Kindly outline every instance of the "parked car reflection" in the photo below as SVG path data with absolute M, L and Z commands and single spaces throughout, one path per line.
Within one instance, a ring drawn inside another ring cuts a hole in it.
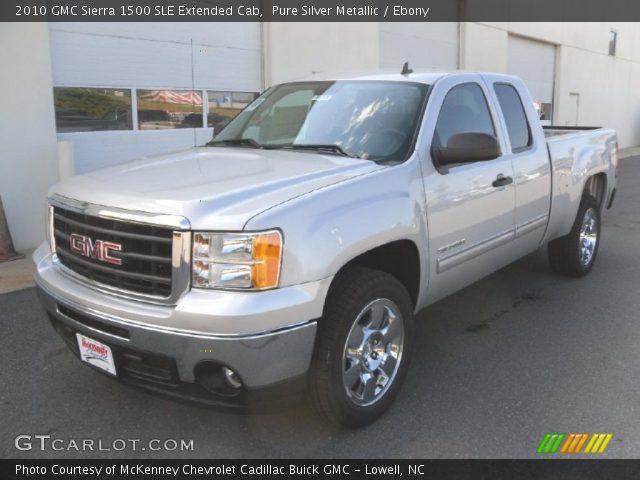
M 138 123 L 140 131 L 141 130 L 176 128 L 175 122 L 173 121 L 169 112 L 162 110 L 138 110 Z
M 126 130 L 132 128 L 131 115 L 130 110 L 124 107 L 120 107 L 108 112 L 101 117 L 95 118 L 83 110 L 75 109 L 58 109 L 56 112 L 56 127 L 58 132 L 81 132 L 92 131 L 115 130 Z

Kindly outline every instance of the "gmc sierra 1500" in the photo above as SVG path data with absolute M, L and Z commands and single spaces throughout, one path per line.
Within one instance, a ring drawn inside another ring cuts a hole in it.
M 50 189 L 48 239 L 34 254 L 42 303 L 57 332 L 80 359 L 104 373 L 148 389 L 208 403 L 245 406 L 261 392 L 278 393 L 307 389 L 317 408 L 330 419 L 347 426 L 367 425 L 389 407 L 405 376 L 414 344 L 414 313 L 546 244 L 553 271 L 578 277 L 590 272 L 599 248 L 602 210 L 614 200 L 618 148 L 614 130 L 542 128 L 524 82 L 512 76 L 479 73 L 415 74 L 407 70 L 403 74 L 289 83 L 268 89 L 223 129 L 207 146 L 133 162 L 65 180 Z

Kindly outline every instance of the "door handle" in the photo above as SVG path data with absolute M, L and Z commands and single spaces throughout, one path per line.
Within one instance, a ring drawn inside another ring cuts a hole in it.
M 514 182 L 513 181 L 512 177 L 506 176 L 502 175 L 504 174 L 499 174 L 496 179 L 492 182 L 492 186 L 497 188 L 512 184 Z

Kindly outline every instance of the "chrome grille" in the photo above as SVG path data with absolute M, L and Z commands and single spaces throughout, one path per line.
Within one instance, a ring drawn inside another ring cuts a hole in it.
M 172 262 L 173 230 L 169 228 L 89 215 L 84 212 L 54 206 L 53 211 L 53 233 L 55 240 L 55 250 L 59 260 L 65 267 L 95 283 L 128 292 L 162 298 L 169 298 L 172 293 L 173 273 Z M 69 239 L 74 234 L 122 245 L 122 250 L 109 252 L 111 256 L 120 260 L 122 265 L 115 265 L 82 255 L 72 250 Z

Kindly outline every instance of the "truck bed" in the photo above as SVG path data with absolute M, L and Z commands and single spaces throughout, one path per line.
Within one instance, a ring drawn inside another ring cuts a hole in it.
M 617 147 L 616 134 L 614 130 L 606 128 L 588 127 L 557 127 L 551 126 L 544 129 L 553 175 L 553 183 L 552 190 L 553 206 L 548 225 L 547 238 L 557 238 L 567 234 L 577 213 L 584 186 L 580 180 L 584 175 L 584 171 L 598 169 L 607 173 L 608 178 L 614 178 L 612 167 L 616 154 Z M 610 193 L 607 189 L 593 193 L 598 200 L 607 200 Z M 605 198 L 601 199 L 597 196 L 602 194 Z

